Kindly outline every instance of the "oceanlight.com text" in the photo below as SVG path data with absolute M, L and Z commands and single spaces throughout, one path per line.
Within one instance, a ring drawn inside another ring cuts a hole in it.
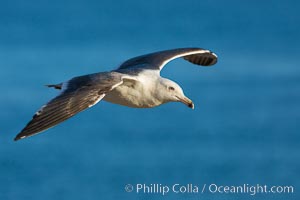
M 144 194 L 153 194 L 166 195 L 170 193 L 181 194 L 203 194 L 207 193 L 214 194 L 245 194 L 249 195 L 264 194 L 290 194 L 294 193 L 294 187 L 290 185 L 280 186 L 281 185 L 273 186 L 269 186 L 265 184 L 256 184 L 226 185 L 219 185 L 214 183 L 208 184 L 181 184 L 177 183 L 168 185 L 166 184 L 161 184 L 157 183 L 151 184 L 140 183 L 136 184 L 125 184 L 125 191 L 129 193 Z

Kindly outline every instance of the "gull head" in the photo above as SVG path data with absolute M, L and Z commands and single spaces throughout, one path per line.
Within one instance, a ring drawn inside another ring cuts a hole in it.
M 159 91 L 158 89 L 159 95 L 165 102 L 179 102 L 183 103 L 189 107 L 190 108 L 194 109 L 194 105 L 192 101 L 192 100 L 185 96 L 183 91 L 181 87 L 176 83 L 175 82 L 168 79 L 162 78 L 160 82 L 161 87 Z

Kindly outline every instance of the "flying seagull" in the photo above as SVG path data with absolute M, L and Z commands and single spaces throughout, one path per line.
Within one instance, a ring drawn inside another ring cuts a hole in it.
M 136 57 L 128 60 L 121 64 L 118 69 L 107 72 L 103 72 L 76 77 L 60 84 L 46 85 L 62 91 L 60 94 L 39 109 L 34 115 L 32 119 L 18 135 L 13 140 L 17 140 L 32 136 L 48 129 L 64 121 L 82 111 L 96 104 L 102 99 L 112 103 L 135 108 L 151 108 L 169 102 L 182 102 L 194 110 L 194 105 L 192 101 L 184 95 L 182 88 L 172 80 L 161 77 L 160 72 L 167 63 L 177 58 L 182 58 L 196 65 L 209 66 L 214 65 L 217 61 L 217 55 L 210 51 L 200 48 L 180 48 L 176 49 L 168 50 L 148 54 Z

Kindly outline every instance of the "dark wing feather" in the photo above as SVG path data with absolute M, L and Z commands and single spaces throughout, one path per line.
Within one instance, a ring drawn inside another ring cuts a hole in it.
M 120 65 L 119 69 L 138 68 L 148 69 L 161 70 L 166 64 L 172 60 L 177 58 L 182 57 L 186 60 L 194 64 L 205 66 L 209 66 L 214 65 L 217 61 L 217 55 L 212 52 L 211 51 L 199 48 L 178 48 L 180 49 L 175 49 L 162 51 L 144 55 L 133 58 L 126 61 L 122 64 Z
M 217 58 L 215 54 L 210 52 L 209 53 L 193 54 L 185 56 L 183 58 L 188 61 L 194 64 L 199 65 L 206 66 L 210 66 L 216 64 L 217 60 Z
M 23 138 L 37 134 L 50 128 L 68 119 L 78 113 L 94 105 L 104 97 L 107 92 L 111 90 L 118 85 L 122 83 L 122 79 L 117 76 L 103 76 L 99 73 L 100 76 L 94 75 L 88 75 L 74 78 L 70 80 L 67 84 L 67 88 L 59 95 L 53 99 L 45 105 L 35 114 L 30 122 L 26 126 L 15 138 L 15 140 L 23 139 Z

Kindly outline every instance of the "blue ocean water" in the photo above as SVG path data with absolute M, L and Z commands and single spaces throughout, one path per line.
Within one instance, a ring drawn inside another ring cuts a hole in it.
M 299 199 L 300 139 L 300 80 L 299 57 L 300 49 L 299 1 L 236 1 L 200 1 L 196 0 L 176 1 L 167 0 L 159 1 L 106 1 L 84 0 L 66 1 L 30 1 L 13 0 L 0 2 L 0 89 L 2 93 L 0 100 L 1 109 L 0 116 L 0 200 L 36 199 L 194 199 Z M 196 107 L 193 111 L 180 103 L 171 103 L 152 109 L 133 109 L 103 102 L 65 122 L 39 135 L 16 142 L 12 140 L 31 118 L 34 112 L 58 92 L 43 86 L 64 81 L 75 76 L 114 69 L 126 59 L 146 53 L 180 47 L 199 47 L 211 49 L 219 55 L 219 63 L 211 68 L 198 67 L 182 60 L 173 61 L 162 71 L 162 75 L 178 82 L 183 87 L 185 94 L 194 101 Z M 127 184 L 160 184 L 170 186 L 177 183 L 198 185 L 201 191 L 203 184 L 212 184 L 234 186 L 246 184 L 294 186 L 294 194 L 225 194 L 205 192 L 176 194 L 171 192 L 166 195 L 130 192 L 123 190 Z

